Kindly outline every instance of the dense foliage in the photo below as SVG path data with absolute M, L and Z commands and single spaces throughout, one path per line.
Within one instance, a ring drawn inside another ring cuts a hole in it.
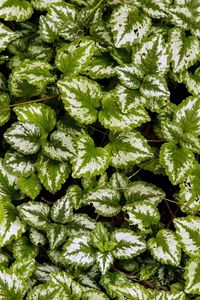
M 121 299 L 144 300 L 173 300 L 200 299 L 200 167 L 199 163 L 200 145 L 200 4 L 199 0 L 73 0 L 69 1 L 53 0 L 0 0 L 0 198 L 0 300 L 54 300 L 77 299 L 90 300 Z

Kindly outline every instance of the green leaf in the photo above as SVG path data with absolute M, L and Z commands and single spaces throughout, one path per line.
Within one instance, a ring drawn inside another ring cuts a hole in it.
M 141 162 L 142 161 L 152 158 L 153 154 L 151 151 L 150 145 L 149 147 L 146 140 L 139 132 L 129 131 L 124 131 L 120 132 L 110 133 L 109 137 L 110 141 L 106 148 L 108 148 L 110 153 L 111 153 L 111 158 L 110 165 L 114 166 L 116 168 L 127 168 L 128 166 L 137 164 Z
M 68 223 L 71 219 L 73 215 L 73 209 L 71 203 L 71 197 L 69 197 L 69 194 L 67 194 L 55 202 L 54 202 L 52 207 L 51 210 L 51 217 L 54 222 L 63 224 Z
M 106 93 L 103 97 L 102 102 L 102 110 L 99 114 L 99 120 L 102 125 L 107 129 L 120 131 L 124 130 L 128 130 L 132 128 L 140 126 L 141 124 L 149 121 L 149 116 L 145 109 L 143 104 L 145 100 L 138 92 L 134 92 L 126 90 L 125 88 L 123 92 L 123 87 L 117 88 Z M 131 98 L 130 96 L 135 97 L 135 102 Z
M 37 10 L 43 11 L 48 9 L 48 6 L 52 4 L 62 2 L 62 0 L 31 0 L 31 3 L 33 7 Z
M 35 172 L 35 167 L 31 159 L 31 157 L 27 156 L 25 156 L 17 152 L 7 152 L 3 160 L 3 164 L 6 169 L 13 174 L 18 176 L 23 175 L 21 176 L 27 177 L 31 175 Z
M 186 148 L 178 148 L 175 144 L 171 143 L 166 143 L 161 146 L 160 155 L 160 161 L 162 165 L 163 165 L 168 176 L 172 184 L 175 185 L 184 181 L 187 177 L 191 171 L 194 165 L 195 161 L 194 155 L 193 154 L 191 150 Z
M 160 219 L 160 215 L 157 208 L 156 208 L 155 204 L 151 203 L 151 202 L 147 200 L 145 201 L 136 201 L 132 203 L 128 204 L 123 207 L 123 211 L 125 211 L 126 212 L 128 216 L 127 220 L 130 225 L 137 225 L 139 229 L 140 230 L 144 232 L 149 232 L 151 226 L 158 223 Z
M 96 259 L 97 265 L 100 270 L 100 271 L 103 275 L 109 270 L 112 265 L 114 261 L 114 257 L 113 257 L 112 253 L 107 252 L 101 253 L 102 252 L 97 252 L 96 257 Z
M 17 275 L 9 270 L 2 269 L 1 271 L 0 269 L 0 298 L 3 300 L 11 300 L 13 299 L 18 300 L 22 300 L 26 292 L 26 282 Z
M 38 282 L 48 282 L 49 284 L 50 279 L 50 275 L 55 272 L 58 272 L 60 270 L 59 267 L 56 266 L 52 264 L 48 263 L 44 263 L 40 264 L 36 264 L 36 270 L 35 274 L 36 278 L 40 281 Z
M 4 206 L 0 201 L 0 225 L 2 223 L 5 217 Z
M 88 204 L 92 203 L 95 208 L 95 212 L 103 216 L 110 217 L 116 215 L 121 211 L 121 207 L 119 203 L 120 199 L 120 194 L 116 189 L 115 191 L 112 187 L 106 186 L 108 187 L 97 188 L 97 189 L 93 191 L 89 191 L 84 197 L 84 203 Z
M 98 115 L 97 109 L 100 105 L 100 103 L 102 96 L 102 91 L 99 84 L 92 80 L 82 76 L 73 76 L 69 77 L 65 77 L 57 82 L 58 87 L 61 93 L 61 97 L 63 101 L 65 108 L 72 117 L 79 122 L 85 124 L 90 124 L 94 123 L 97 119 L 97 113 Z
M 118 76 L 119 79 L 124 86 L 131 89 L 137 89 L 139 88 L 144 75 L 144 74 L 143 70 L 136 65 L 130 64 L 126 64 L 128 65 L 124 65 L 116 67 L 116 72 Z
M 67 179 L 70 171 L 68 163 L 64 161 L 60 162 L 55 160 L 53 160 L 44 155 L 44 154 L 40 153 L 38 157 L 37 164 L 38 176 L 41 182 L 48 191 L 54 194 L 57 191 L 61 189 L 62 185 Z
M 62 162 L 64 160 L 68 161 L 67 160 L 71 159 L 74 155 L 76 150 L 76 146 L 75 139 L 73 134 L 68 134 L 65 132 L 58 130 L 53 132 L 50 136 L 50 141 L 47 141 L 43 146 L 42 150 L 46 156 L 50 157 L 49 158 L 57 160 Z
M 84 73 L 88 76 L 93 79 L 100 79 L 113 77 L 116 75 L 116 71 L 115 69 L 116 63 L 112 58 L 111 56 L 106 53 L 107 54 L 103 54 L 100 56 L 96 56 L 92 58 L 89 64 Z
M 183 81 L 187 88 L 190 93 L 197 96 L 200 94 L 200 67 L 196 69 L 194 73 L 188 72 L 186 71 L 184 74 Z
M 148 248 L 153 256 L 156 260 L 162 263 L 167 264 L 174 266 L 179 266 L 181 258 L 181 247 L 179 243 L 178 239 L 175 233 L 170 230 L 166 229 L 163 229 L 158 232 L 155 238 L 153 238 L 149 239 L 147 244 Z
M 190 256 L 195 257 L 196 255 L 197 257 L 200 250 L 200 221 L 199 217 L 193 216 L 186 216 L 188 217 L 177 218 L 174 220 L 174 224 L 176 229 L 176 233 L 181 243 L 184 252 Z
M 15 122 L 8 128 L 4 135 L 4 137 L 9 144 L 17 151 L 23 154 L 27 155 L 34 154 L 38 152 L 41 146 L 42 134 L 42 128 L 37 125 L 31 123 L 25 122 Z
M 23 106 L 19 106 L 14 108 L 14 112 L 16 113 L 17 117 L 20 122 L 29 122 L 40 126 L 44 131 L 48 133 L 52 131 L 55 126 L 56 122 L 56 116 L 55 111 L 45 104 L 34 103 L 32 104 L 25 105 Z
M 19 238 L 25 231 L 25 227 L 23 223 L 21 221 L 18 216 L 15 208 L 7 206 L 4 206 L 4 215 L 5 213 L 4 219 L 0 226 L 0 246 L 2 247 L 8 244 L 13 240 L 15 240 Z
M 125 47 L 129 47 L 137 43 L 142 41 L 142 38 L 146 36 L 150 29 L 151 25 L 151 19 L 147 16 L 142 13 L 135 7 L 131 5 L 126 4 L 124 5 L 118 6 L 113 12 L 110 19 L 110 23 L 112 34 L 113 32 L 114 43 L 117 48 Z
M 178 28 L 173 28 L 175 29 L 172 29 L 169 35 L 169 45 L 170 49 L 171 57 L 173 72 L 175 73 L 179 73 L 187 69 L 193 65 L 199 58 L 199 52 L 200 42 L 198 38 L 194 36 L 190 36 L 186 37 L 184 31 Z
M 85 291 L 82 297 L 83 300 L 91 300 L 89 299 L 98 300 L 106 300 L 110 299 L 105 295 L 107 294 L 101 293 L 103 292 L 96 290 L 91 290 L 93 289 L 86 291 Z
M 42 188 L 41 184 L 37 175 L 35 174 L 33 174 L 28 177 L 24 177 L 22 176 L 20 177 L 18 182 L 18 186 L 20 189 L 25 195 L 29 197 L 33 200 L 39 195 Z
M 127 229 L 118 229 L 113 232 L 111 236 L 111 239 L 117 243 L 117 245 L 113 251 L 114 257 L 118 259 L 128 259 L 137 256 L 146 250 L 146 244 L 144 238 L 139 234 Z
M 181 292 L 178 291 L 168 292 L 161 290 L 163 291 L 155 291 L 152 293 L 151 294 L 153 299 L 160 300 L 185 300 L 187 299 L 185 293 L 181 291 Z
M 26 203 L 24 203 L 22 204 L 17 207 L 20 217 L 24 222 L 36 229 L 42 230 L 42 231 L 46 230 L 46 226 L 48 225 L 49 221 L 50 209 L 48 205 L 41 202 L 36 202 L 30 201 Z
M 93 56 L 95 48 L 95 45 L 94 41 L 86 37 L 79 41 L 76 41 L 70 44 L 67 44 L 58 49 L 56 54 L 55 63 L 58 69 L 66 75 L 70 75 L 72 74 L 77 75 L 82 72 L 84 71 L 84 70 L 88 65 L 92 56 Z
M 9 264 L 9 258 L 10 258 L 8 254 L 1 251 L 0 252 L 0 264 L 1 268 L 7 268 Z
M 2 18 L 7 21 L 11 21 L 22 22 L 29 19 L 32 15 L 33 14 L 33 10 L 32 6 L 29 1 L 27 1 L 21 0 L 23 1 L 17 0 L 4 0 L 1 2 L 0 9 L 0 18 Z
M 90 136 L 85 134 L 86 135 L 81 135 L 79 139 L 77 139 L 77 156 L 72 161 L 72 171 L 73 169 L 72 176 L 75 178 L 77 178 L 89 176 L 94 176 L 99 175 L 106 170 L 109 164 L 109 162 L 110 158 L 109 153 L 106 149 L 99 147 L 95 147 L 94 142 Z
M 73 237 L 70 237 L 66 244 L 64 245 L 63 250 L 62 257 L 63 255 L 63 260 L 70 264 L 73 264 L 77 266 L 84 267 L 88 267 L 93 265 L 95 261 L 95 254 L 92 248 L 91 247 L 91 239 L 90 234 L 85 232 L 84 235 L 82 234 L 77 235 Z
M 186 282 L 185 285 L 185 292 L 188 294 L 193 294 L 200 295 L 200 287 L 199 283 L 200 273 L 200 259 L 198 258 L 190 258 L 187 262 L 185 267 L 185 271 L 184 276 Z
M 70 204 L 73 208 L 77 210 L 82 206 L 83 198 L 83 193 L 81 189 L 78 185 L 70 185 L 67 190 L 66 192 L 66 196 L 67 196 L 69 200 L 70 198 Z
M 35 259 L 26 257 L 19 260 L 16 260 L 11 266 L 10 270 L 20 278 L 24 280 L 28 280 L 33 274 L 35 270 Z
M 4 125 L 5 123 L 9 121 L 10 117 L 10 109 L 9 107 L 10 103 L 10 99 L 8 94 L 4 92 L 0 92 L 0 126 Z
M 39 246 L 44 246 L 46 243 L 46 238 L 43 233 L 40 232 L 32 227 L 30 227 L 29 230 L 29 236 L 30 240 L 34 246 L 38 247 Z
M 167 15 L 167 11 L 168 7 L 171 2 L 170 0 L 165 0 L 161 2 L 160 1 L 160 0 L 149 1 L 147 0 L 140 0 L 138 4 L 137 2 L 136 5 L 137 5 L 142 8 L 142 9 L 145 13 L 146 14 L 150 17 L 154 19 L 156 19 L 165 18 Z
M 47 283 L 48 284 L 40 284 L 36 286 L 32 289 L 29 292 L 27 296 L 27 300 L 44 300 L 49 299 L 47 300 L 63 299 L 59 297 L 64 297 L 67 295 L 63 295 L 63 294 L 59 287 L 55 287 L 55 285 Z
M 94 39 L 101 44 L 106 45 L 114 46 L 113 45 L 113 40 L 111 32 L 108 23 L 101 19 L 99 20 L 93 24 L 91 24 L 90 29 L 90 33 L 93 38 Z
M 38 60 L 32 60 L 26 59 L 16 68 L 14 69 L 9 78 L 9 89 L 12 95 L 16 97 L 23 97 L 25 98 L 39 95 L 44 92 L 47 85 L 47 84 L 51 83 L 55 81 L 55 76 L 54 76 L 49 72 L 52 70 L 52 66 L 46 62 L 45 62 Z
M 34 258 L 37 256 L 38 252 L 38 248 L 30 242 L 28 238 L 25 236 L 23 236 L 20 238 L 14 243 L 13 248 L 13 255 L 15 259 L 20 261 L 22 259 L 27 259 L 27 252 L 29 257 L 30 258 Z
M 153 74 L 161 76 L 167 73 L 169 66 L 169 60 L 168 47 L 164 40 L 163 36 L 160 34 L 156 34 L 158 35 L 152 35 L 143 43 L 133 51 L 132 59 L 133 65 L 140 69 L 145 74 Z
M 86 230 L 87 231 L 91 232 L 94 229 L 96 224 L 95 220 L 91 218 L 86 214 L 82 214 L 78 213 L 80 214 L 74 214 L 73 218 L 72 219 L 68 225 L 68 227 L 67 227 L 70 234 L 69 234 L 70 236 L 75 235 L 78 233 L 84 234 Z
M 10 28 L 6 26 L 2 23 L 0 23 L 0 51 L 2 51 L 6 49 L 9 43 L 13 40 L 18 36 L 16 32 L 13 32 Z M 1 13 L 1 5 L 0 7 L 0 15 Z
M 65 226 L 58 224 L 48 224 L 46 229 L 48 241 L 49 241 L 49 245 L 51 250 L 56 248 L 61 245 L 65 242 L 66 242 L 67 236 L 67 228 Z

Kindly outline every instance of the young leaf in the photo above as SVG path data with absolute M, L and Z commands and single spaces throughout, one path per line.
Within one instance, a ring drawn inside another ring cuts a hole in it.
M 9 122 L 10 116 L 10 107 L 9 109 L 10 102 L 10 98 L 8 94 L 4 92 L 0 92 L 0 126 L 4 125 L 8 120 Z
M 48 224 L 46 229 L 48 241 L 49 241 L 49 246 L 51 250 L 56 248 L 61 245 L 65 242 L 66 242 L 67 236 L 67 227 L 64 226 L 59 224 Z
M 113 232 L 111 236 L 111 240 L 116 241 L 117 245 L 113 251 L 113 254 L 115 258 L 120 259 L 128 259 L 134 257 L 138 255 L 146 250 L 146 244 L 144 238 L 140 235 L 130 230 L 126 229 L 118 229 Z
M 134 44 L 141 42 L 142 38 L 146 36 L 150 29 L 151 25 L 151 19 L 147 16 L 142 13 L 134 6 L 127 4 L 121 5 L 116 8 L 113 12 L 110 19 L 110 23 L 112 34 L 113 32 L 114 43 L 117 48 L 130 47 Z
M 200 250 L 200 221 L 199 217 L 193 216 L 186 216 L 188 217 L 177 218 L 174 220 L 174 224 L 176 229 L 176 233 L 181 243 L 183 249 L 188 255 L 193 257 L 197 256 Z
M 33 9 L 32 6 L 29 1 L 22 0 L 24 1 L 16 0 L 4 0 L 1 2 L 0 9 L 0 18 L 2 18 L 7 21 L 12 21 L 21 22 L 25 21 L 31 17 L 33 13 Z
M 42 134 L 42 128 L 37 125 L 31 123 L 25 122 L 16 122 L 11 125 L 7 130 L 4 135 L 4 137 L 9 144 L 16 150 L 21 153 L 27 155 L 34 154 L 38 152 L 41 146 Z
M 185 270 L 184 277 L 186 281 L 185 286 L 185 292 L 188 294 L 193 294 L 200 295 L 200 286 L 199 282 L 200 274 L 200 259 L 198 258 L 190 258 L 187 262 L 185 268 Z
M 191 150 L 186 148 L 178 148 L 175 144 L 171 143 L 166 143 L 161 146 L 160 155 L 160 161 L 162 165 L 163 165 L 168 176 L 172 184 L 175 185 L 184 181 L 187 177 L 191 171 L 195 163 L 195 158 Z
M 83 193 L 81 188 L 77 185 L 70 185 L 67 190 L 66 193 L 66 195 L 70 201 L 71 204 L 70 204 L 73 208 L 77 210 L 82 206 L 83 200 Z
M 61 93 L 61 97 L 63 101 L 65 108 L 72 117 L 79 122 L 85 124 L 90 124 L 94 123 L 97 119 L 97 109 L 100 105 L 100 103 L 102 96 L 102 91 L 99 84 L 92 80 L 82 76 L 72 76 L 70 77 L 64 77 L 64 79 L 57 81 L 57 85 Z
M 94 146 L 94 142 L 90 136 L 85 134 L 86 135 L 81 135 L 77 140 L 77 156 L 72 161 L 72 171 L 73 169 L 72 175 L 74 178 L 78 178 L 82 177 L 99 175 L 106 170 L 109 164 L 110 157 L 109 152 L 105 149 L 100 147 L 96 147 Z
M 179 266 L 181 258 L 181 247 L 177 238 L 176 234 L 170 230 L 166 229 L 163 229 L 158 232 L 155 238 L 153 238 L 149 239 L 147 245 L 153 256 L 156 260 L 162 263 L 167 264 L 174 266 Z
M 54 203 L 51 209 L 51 217 L 53 221 L 59 223 L 64 224 L 70 221 L 73 215 L 73 209 L 71 204 L 71 200 L 68 195 L 70 194 L 68 194 L 59 199 L 55 202 Z
M 34 202 L 30 201 L 26 203 L 24 203 L 22 204 L 17 207 L 19 214 L 22 220 L 29 225 L 36 229 L 42 230 L 42 231 L 46 230 L 46 227 L 49 221 L 50 209 L 48 205 L 41 202 Z
M 110 133 L 109 137 L 110 141 L 108 145 L 106 147 L 109 151 L 111 154 L 111 160 L 110 165 L 114 166 L 116 168 L 125 168 L 131 165 L 137 164 L 141 162 L 142 161 L 152 158 L 153 154 L 145 139 L 139 132 L 129 131 L 124 131 L 120 132 Z
M 37 164 L 38 176 L 42 184 L 43 184 L 46 189 L 52 193 L 56 193 L 56 191 L 60 190 L 62 186 L 62 184 L 67 180 L 70 171 L 68 163 L 64 161 L 60 162 L 55 160 L 53 160 L 44 155 L 44 154 L 40 153 L 38 157 Z
M 100 271 L 103 275 L 109 270 L 112 265 L 114 261 L 114 257 L 112 253 L 108 252 L 97 252 L 96 257 L 96 259 L 97 265 L 100 270 Z
M 40 246 L 44 246 L 46 243 L 46 238 L 43 233 L 40 232 L 32 227 L 30 227 L 29 230 L 29 236 L 30 240 L 34 246 L 38 247 Z
M 28 177 L 24 177 L 22 176 L 20 177 L 18 182 L 18 186 L 23 193 L 27 196 L 31 198 L 33 200 L 38 196 L 42 188 L 41 184 L 37 175 L 35 174 L 33 174 Z

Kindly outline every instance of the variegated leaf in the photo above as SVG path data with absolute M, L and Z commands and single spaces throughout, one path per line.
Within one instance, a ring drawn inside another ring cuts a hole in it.
M 174 73 L 179 73 L 187 69 L 195 63 L 199 58 L 199 54 L 200 42 L 198 38 L 194 36 L 190 36 L 186 37 L 184 31 L 178 28 L 175 28 L 171 30 L 169 37 L 169 45 L 171 54 L 172 64 L 173 69 Z
M 17 33 L 12 31 L 9 27 L 6 26 L 2 23 L 0 23 L 0 51 L 1 51 L 5 50 L 9 43 L 16 38 L 17 38 L 18 33 L 17 35 Z M 0 14 L 1 12 L 1 5 L 0 7 Z
M 114 257 L 118 259 L 128 259 L 134 257 L 138 255 L 146 250 L 146 244 L 143 236 L 130 230 L 126 229 L 118 229 L 113 232 L 111 236 L 111 240 L 116 242 L 117 244 L 113 252 Z
M 136 65 L 130 64 L 125 64 L 127 65 L 123 65 L 116 67 L 116 72 L 118 76 L 119 79 L 124 86 L 131 89 L 137 89 L 139 88 L 144 75 L 144 74 L 143 70 Z
M 184 277 L 186 281 L 185 286 L 185 292 L 188 294 L 193 294 L 200 295 L 200 280 L 199 282 L 200 274 L 200 259 L 198 258 L 190 258 L 187 262 L 185 268 L 185 270 Z
M 162 263 L 171 265 L 175 266 L 179 266 L 181 258 L 181 247 L 177 237 L 175 233 L 170 230 L 166 229 L 163 229 L 158 232 L 155 238 L 153 238 L 149 239 L 147 245 L 153 256 L 156 260 Z
M 112 265 L 114 261 L 114 257 L 112 253 L 108 252 L 97 252 L 96 257 L 96 259 L 97 265 L 100 270 L 101 274 L 103 274 L 103 275 L 109 270 Z
M 10 102 L 10 98 L 8 94 L 4 92 L 0 92 L 0 126 L 4 125 L 5 123 L 9 121 L 10 117 L 10 106 L 9 108 Z
M 62 2 L 62 0 L 31 0 L 31 3 L 33 7 L 37 10 L 44 11 L 42 10 L 47 10 L 49 5 L 54 4 L 52 3 Z
M 185 251 L 188 255 L 193 257 L 198 256 L 198 254 L 200 250 L 200 221 L 199 217 L 195 216 L 188 216 L 186 217 L 177 218 L 174 220 L 174 224 L 176 229 L 176 233 L 181 243 L 184 253 Z
M 136 7 L 131 5 L 125 4 L 126 5 L 121 5 L 116 8 L 113 12 L 110 19 L 110 24 L 113 35 L 115 45 L 117 48 L 128 47 L 133 46 L 131 45 L 136 44 L 141 41 L 144 36 L 146 36 L 150 29 L 151 25 L 151 19 L 147 16 L 140 12 Z
M 72 76 L 70 77 L 65 77 L 57 82 L 58 87 L 61 93 L 61 97 L 63 101 L 65 108 L 72 117 L 79 122 L 85 124 L 90 124 L 94 123 L 97 119 L 98 114 L 97 109 L 100 105 L 100 103 L 102 96 L 102 91 L 99 84 L 92 80 L 82 76 Z
M 27 196 L 31 198 L 33 200 L 37 197 L 42 189 L 42 187 L 39 179 L 37 175 L 35 174 L 33 174 L 28 177 L 26 177 L 20 176 L 18 183 L 18 186 L 21 191 Z
M 27 252 L 29 258 L 34 258 L 37 256 L 38 252 L 38 248 L 30 242 L 30 240 L 25 236 L 21 236 L 13 245 L 13 255 L 15 259 L 20 261 L 22 259 L 27 258 Z
M 128 178 L 122 173 L 118 172 L 114 172 L 110 178 L 109 183 L 112 187 L 113 189 L 117 189 L 121 192 L 125 191 L 128 183 Z
M 200 94 L 200 67 L 196 69 L 194 73 L 193 73 L 186 71 L 184 74 L 183 81 L 187 88 L 190 93 L 197 96 Z
M 6 140 L 14 149 L 23 154 L 28 155 L 37 153 L 39 150 L 41 145 L 42 135 L 42 128 L 37 125 L 31 123 L 25 122 L 16 122 L 11 125 L 7 130 L 4 135 L 4 137 Z
M 46 238 L 44 234 L 37 230 L 32 227 L 30 227 L 29 230 L 29 236 L 30 240 L 34 246 L 38 247 L 39 246 L 44 246 L 46 243 Z
M 54 160 L 51 159 L 44 155 L 44 154 L 40 153 L 38 156 L 37 164 L 38 176 L 41 182 L 46 189 L 52 193 L 54 193 L 59 190 L 61 189 L 62 185 L 67 179 L 69 175 L 70 169 L 68 162 L 63 161 L 61 162 Z
M 56 123 L 56 116 L 55 111 L 48 106 L 44 104 L 38 103 L 35 103 L 26 105 L 22 106 L 19 106 L 14 108 L 14 112 L 16 113 L 17 117 L 20 122 L 29 122 L 40 126 L 44 131 L 48 132 L 52 131 Z
M 0 264 L 1 268 L 7 268 L 9 266 L 9 262 L 10 258 L 8 254 L 2 251 L 0 251 Z
M 119 191 L 115 190 L 111 187 L 107 186 L 108 187 L 97 188 L 97 189 L 93 191 L 89 191 L 84 197 L 84 202 L 87 204 L 92 203 L 95 208 L 96 213 L 100 215 L 110 217 L 116 215 L 121 211 L 121 207 L 119 203 L 120 199 L 120 195 Z
M 177 290 L 170 292 L 172 291 L 167 292 L 162 290 L 160 291 L 154 291 L 151 293 L 150 294 L 152 298 L 152 300 L 187 300 L 185 293 L 181 291 L 175 291 Z
M 99 20 L 90 26 L 90 33 L 93 38 L 94 39 L 101 44 L 106 45 L 113 46 L 113 40 L 110 28 L 108 23 L 101 19 Z
M 89 299 L 98 300 L 106 300 L 110 299 L 102 292 L 97 290 L 91 290 L 93 289 L 89 290 L 85 292 L 84 293 L 82 297 L 82 300 L 91 300 Z
M 116 64 L 115 62 L 110 55 L 106 54 L 102 54 L 101 56 L 96 56 L 92 58 L 89 64 L 84 73 L 88 76 L 93 79 L 100 79 L 113 77 L 116 75 L 116 71 L 115 68 Z
M 128 204 L 123 207 L 123 211 L 125 211 L 126 212 L 128 216 L 127 220 L 130 225 L 137 225 L 140 231 L 147 232 L 151 231 L 150 227 L 155 224 L 159 224 L 158 223 L 160 219 L 160 215 L 157 208 L 154 204 L 147 200 L 145 201 L 137 201 Z
M 69 194 L 66 195 L 59 199 L 55 202 L 54 203 L 51 209 L 51 217 L 54 222 L 63 224 L 68 223 L 71 219 L 73 215 L 73 209 L 71 203 L 71 199 L 69 196 Z
M 25 226 L 21 221 L 18 216 L 16 212 L 16 209 L 11 206 L 4 206 L 4 217 L 3 221 L 0 226 L 0 246 L 2 247 L 8 244 L 13 240 L 15 240 L 19 238 L 25 231 Z
M 96 223 L 94 219 L 90 218 L 87 214 L 82 214 L 78 213 L 80 214 L 74 214 L 73 218 L 72 219 L 68 225 L 67 228 L 70 234 L 70 236 L 75 235 L 78 233 L 84 234 L 87 231 L 91 232 L 95 227 Z
M 70 185 L 67 190 L 66 193 L 67 198 L 71 200 L 70 201 L 72 207 L 77 210 L 82 206 L 83 202 L 83 193 L 81 188 L 77 185 Z
M 0 4 L 0 18 L 2 18 L 7 21 L 11 21 L 22 22 L 29 19 L 32 15 L 33 14 L 33 10 L 32 6 L 29 1 L 22 0 L 24 1 L 16 0 L 2 0 Z
M 153 157 L 153 154 L 150 147 L 145 139 L 139 132 L 129 131 L 124 131 L 120 132 L 110 133 L 109 137 L 110 141 L 108 145 L 106 147 L 109 151 L 111 155 L 111 159 L 110 164 L 116 168 L 125 168 L 131 165 L 137 164 L 141 162 L 149 159 Z
M 76 235 L 72 237 L 71 236 L 65 245 L 64 244 L 63 250 L 62 257 L 63 255 L 63 260 L 70 264 L 73 264 L 77 266 L 84 267 L 88 267 L 94 264 L 95 260 L 95 253 L 92 248 L 91 245 L 91 238 L 89 233 L 84 233 L 84 235 L 82 234 Z
M 166 143 L 161 146 L 160 155 L 160 161 L 164 168 L 170 180 L 173 185 L 177 185 L 178 183 L 182 183 L 187 177 L 190 173 L 195 163 L 195 158 L 192 152 L 192 150 L 185 148 L 179 148 L 173 143 Z
M 50 141 L 48 141 L 43 145 L 42 150 L 46 156 L 47 156 L 52 159 L 60 161 L 66 160 L 66 161 L 70 159 L 74 156 L 76 149 L 76 144 L 74 136 L 72 134 L 68 134 L 62 131 L 57 130 L 53 132 L 50 136 Z
M 94 142 L 90 136 L 85 134 L 86 135 L 81 135 L 77 140 L 77 156 L 72 161 L 72 171 L 73 169 L 72 175 L 74 178 L 78 178 L 82 177 L 99 175 L 106 170 L 109 164 L 110 157 L 109 153 L 106 149 L 99 147 L 95 147 Z
M 149 201 L 149 202 L 157 204 L 160 203 L 165 196 L 165 195 L 164 191 L 155 185 L 154 184 L 143 181 L 136 181 L 129 183 L 127 186 L 124 194 L 126 199 L 128 203 L 137 201 L 141 201 L 141 203 L 144 201 Z
M 60 268 L 50 263 L 46 263 L 38 264 L 37 262 L 36 267 L 35 275 L 36 277 L 39 282 L 48 282 L 49 284 L 50 279 L 50 275 L 55 272 L 57 272 L 61 269 Z
M 20 217 L 24 222 L 36 229 L 38 229 L 42 231 L 46 230 L 46 227 L 49 222 L 50 209 L 48 205 L 41 202 L 36 202 L 30 201 L 26 203 L 24 203 L 22 204 L 17 207 Z
M 17 260 L 11 265 L 10 270 L 20 278 L 20 279 L 27 280 L 32 276 L 35 270 L 35 259 L 30 257 L 26 257 L 24 258 L 19 259 L 21 260 Z
M 167 15 L 169 4 L 171 4 L 171 0 L 165 0 L 161 2 L 160 0 L 154 0 L 149 2 L 149 1 L 144 0 L 140 0 L 138 4 L 136 1 L 136 5 L 142 8 L 142 9 L 145 13 L 146 14 L 150 17 L 154 19 L 158 19 L 167 17 Z
M 27 300 L 46 300 L 44 299 L 53 300 L 64 299 L 66 296 L 63 292 L 59 287 L 55 287 L 55 285 L 47 283 L 48 284 L 40 284 L 35 286 L 29 291 L 27 296 Z
M 59 224 L 48 224 L 46 228 L 47 236 L 49 244 L 50 250 L 55 249 L 61 245 L 65 242 L 66 242 L 67 238 L 67 227 Z
M 58 69 L 66 75 L 77 75 L 85 70 L 85 69 L 89 63 L 92 56 L 93 56 L 95 48 L 95 44 L 93 40 L 86 37 L 82 39 L 83 40 L 72 42 L 74 43 L 64 45 L 64 46 L 57 50 L 56 58 L 55 59 L 55 63 Z

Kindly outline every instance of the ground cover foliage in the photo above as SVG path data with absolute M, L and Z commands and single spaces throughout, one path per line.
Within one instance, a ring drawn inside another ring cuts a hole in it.
M 109 0 L 105 1 L 87 0 L 62 1 L 58 0 L 1 0 L 0 5 L 0 197 L 0 300 L 22 299 L 35 300 L 92 299 L 173 300 L 200 299 L 200 168 L 199 163 L 200 137 L 200 4 L 198 0 Z

